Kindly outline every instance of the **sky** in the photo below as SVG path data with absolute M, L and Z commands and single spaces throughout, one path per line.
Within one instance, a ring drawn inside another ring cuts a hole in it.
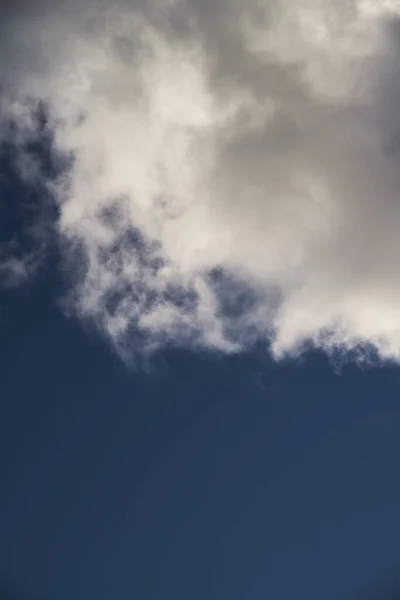
M 314 600 L 400 598 L 399 407 L 400 314 L 398 295 L 400 203 L 399 136 L 400 1 L 394 0 L 273 0 L 84 0 L 3 2 L 0 11 L 0 423 L 2 493 L 0 497 L 0 597 L 6 600 L 177 599 Z

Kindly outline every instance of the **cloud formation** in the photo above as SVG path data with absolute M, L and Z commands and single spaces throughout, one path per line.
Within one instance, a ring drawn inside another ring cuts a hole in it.
M 45 105 L 57 155 L 66 159 L 61 175 L 46 182 L 60 211 L 57 229 L 65 261 L 72 275 L 71 303 L 79 316 L 94 319 L 124 354 L 139 347 L 149 350 L 172 344 L 238 352 L 263 339 L 277 356 L 298 350 L 306 341 L 329 350 L 339 347 L 350 350 L 364 344 L 375 346 L 383 358 L 400 358 L 400 172 L 399 165 L 400 133 L 399 100 L 400 2 L 363 0 L 229 0 L 98 0 L 53 2 L 41 0 L 35 3 L 17 2 L 2 10 L 0 38 L 0 81 L 4 119 L 0 135 L 7 137 L 6 123 L 13 120 L 22 139 L 35 135 L 35 110 Z

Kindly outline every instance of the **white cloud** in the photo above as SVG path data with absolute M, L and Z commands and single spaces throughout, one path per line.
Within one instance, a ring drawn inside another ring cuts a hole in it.
M 48 107 L 57 150 L 72 157 L 71 168 L 53 188 L 60 208 L 59 229 L 65 256 L 76 276 L 73 302 L 78 314 L 95 319 L 124 353 L 137 344 L 150 350 L 161 344 L 181 344 L 236 351 L 258 339 L 271 341 L 276 355 L 296 350 L 306 340 L 329 349 L 339 345 L 351 349 L 361 343 L 376 345 L 382 357 L 400 358 L 400 174 L 397 142 L 400 126 L 397 107 L 400 97 L 398 1 L 376 3 L 366 0 L 239 0 L 173 0 L 161 4 L 147 0 L 91 0 L 84 6 L 76 1 L 52 2 L 43 0 L 33 6 L 23 2 L 3 13 L 0 55 L 8 59 L 0 67 L 0 82 L 10 115 L 16 115 L 22 133 L 30 131 L 28 102 L 43 101 Z

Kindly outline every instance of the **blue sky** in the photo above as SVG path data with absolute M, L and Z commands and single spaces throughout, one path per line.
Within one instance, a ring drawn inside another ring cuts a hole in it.
M 234 358 L 219 358 L 186 352 L 165 352 L 155 360 L 153 374 L 128 372 L 95 336 L 85 334 L 76 322 L 62 318 L 39 285 L 31 290 L 32 306 L 29 316 L 15 297 L 7 312 L 11 322 L 1 340 L 1 466 L 3 486 L 1 501 L 1 573 L 10 598 L 187 598 L 356 598 L 364 598 L 373 586 L 387 585 L 398 572 L 400 527 L 398 466 L 400 415 L 397 393 L 400 375 L 397 367 L 361 370 L 349 365 L 337 376 L 322 355 L 307 356 L 300 364 L 275 365 L 256 353 Z
M 398 471 L 400 416 L 398 390 L 400 381 L 399 240 L 398 98 L 399 3 L 327 0 L 276 1 L 252 0 L 179 0 L 161 5 L 148 0 L 99 0 L 27 3 L 23 0 L 0 9 L 0 87 L 0 473 L 0 599 L 9 600 L 165 600 L 279 600 L 394 599 L 400 597 L 400 487 Z

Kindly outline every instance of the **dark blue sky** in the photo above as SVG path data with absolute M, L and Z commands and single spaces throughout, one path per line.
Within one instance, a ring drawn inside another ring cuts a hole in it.
M 34 286 L 3 294 L 0 375 L 2 492 L 0 500 L 1 566 L 5 598 L 70 599 L 221 599 L 323 599 L 367 597 L 360 592 L 395 576 L 400 560 L 400 497 L 399 466 L 400 444 L 399 368 L 358 369 L 349 365 L 337 376 L 322 356 L 310 356 L 298 364 L 274 365 L 260 355 L 224 358 L 170 351 L 154 359 L 154 373 L 128 372 L 95 334 L 84 332 L 78 322 L 63 318 L 55 305 L 49 280 L 39 280 Z
M 310 354 L 297 363 L 273 364 L 264 353 L 225 358 L 205 354 L 171 351 L 158 354 L 146 370 L 127 370 L 97 333 L 75 320 L 64 317 L 57 306 L 60 282 L 55 276 L 56 249 L 47 239 L 47 257 L 33 282 L 15 289 L 2 289 L 0 300 L 0 423 L 2 492 L 0 496 L 0 597 L 9 600 L 167 600 L 303 600 L 382 598 L 381 585 L 396 597 L 397 570 L 400 564 L 400 406 L 399 401 L 400 369 L 395 367 L 361 368 L 348 364 L 338 375 L 322 355 Z M 4 162 L 2 240 L 19 237 L 19 247 L 29 249 L 30 238 L 23 237 L 28 193 Z

